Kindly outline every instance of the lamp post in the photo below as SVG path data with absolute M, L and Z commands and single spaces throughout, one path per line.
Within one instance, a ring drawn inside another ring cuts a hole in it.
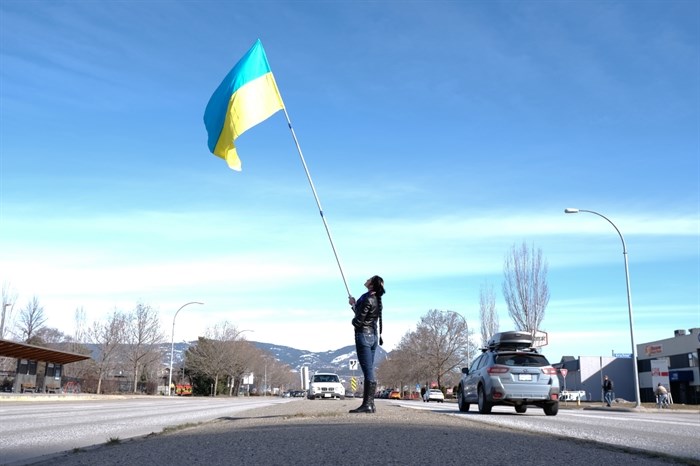
M 179 308 L 174 315 L 173 319 L 171 339 L 171 343 L 170 366 L 169 371 L 168 392 L 168 396 L 171 396 L 172 374 L 173 367 L 174 345 L 175 320 L 179 312 L 185 307 L 192 304 L 197 304 L 202 305 L 205 303 L 199 302 L 188 302 Z
M 635 407 L 641 407 L 638 370 L 637 363 L 637 352 L 634 338 L 633 317 L 629 273 L 627 247 L 623 235 L 615 224 L 609 219 L 603 215 L 595 211 L 573 208 L 567 208 L 563 211 L 568 214 L 583 212 L 594 214 L 604 219 L 612 225 L 617 232 L 622 242 L 626 281 L 626 286 L 628 307 L 630 334 L 632 350 L 633 367 L 635 394 Z

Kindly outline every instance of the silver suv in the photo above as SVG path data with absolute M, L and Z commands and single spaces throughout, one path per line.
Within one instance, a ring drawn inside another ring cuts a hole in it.
M 459 411 L 468 412 L 471 403 L 477 403 L 479 412 L 488 415 L 494 405 L 505 405 L 514 406 L 516 413 L 525 413 L 529 404 L 543 409 L 546 415 L 551 416 L 558 414 L 560 389 L 556 371 L 544 356 L 531 347 L 532 341 L 531 334 L 526 332 L 505 332 L 494 335 L 489 341 L 488 347 L 482 349 L 482 354 L 474 360 L 470 368 L 463 368 L 457 396 Z

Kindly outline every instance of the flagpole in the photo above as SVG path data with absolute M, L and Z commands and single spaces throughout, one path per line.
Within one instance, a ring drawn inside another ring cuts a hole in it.
M 345 287 L 349 298 L 352 296 L 347 283 L 332 237 L 328 224 L 324 215 L 322 207 L 310 174 L 301 149 L 290 120 L 289 116 L 285 107 L 281 108 L 283 110 L 291 133 L 293 138 L 299 155 L 319 211 L 322 220 L 332 249 Z

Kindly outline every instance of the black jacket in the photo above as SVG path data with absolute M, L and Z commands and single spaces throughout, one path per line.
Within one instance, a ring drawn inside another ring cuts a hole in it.
M 356 332 L 361 332 L 366 329 L 377 331 L 377 322 L 380 317 L 382 309 L 381 301 L 371 292 L 367 292 L 360 297 L 356 302 L 354 308 L 355 316 L 352 320 L 352 324 Z

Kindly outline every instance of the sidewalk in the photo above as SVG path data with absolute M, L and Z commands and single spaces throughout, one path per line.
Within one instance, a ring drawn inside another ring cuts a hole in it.
M 574 409 L 585 410 L 635 412 L 660 412 L 680 414 L 686 413 L 700 415 L 700 405 L 692 405 L 674 404 L 669 408 L 665 408 L 661 409 L 657 407 L 656 403 L 641 403 L 641 406 L 636 407 L 634 402 L 615 402 L 609 407 L 603 402 L 583 402 L 579 405 L 575 402 L 560 402 L 560 409 Z

